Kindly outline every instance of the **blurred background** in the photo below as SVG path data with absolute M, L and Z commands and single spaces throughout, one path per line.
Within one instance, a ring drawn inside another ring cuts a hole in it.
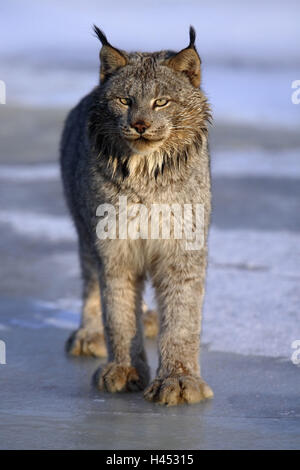
M 213 210 L 208 277 L 202 340 L 209 350 L 290 358 L 292 341 L 299 337 L 300 273 L 300 217 L 299 210 L 300 182 L 300 105 L 291 104 L 292 82 L 300 78 L 300 4 L 298 0 L 210 1 L 191 0 L 129 1 L 70 0 L 58 1 L 11 0 L 0 5 L 0 79 L 6 83 L 6 105 L 0 105 L 1 280 L 0 285 L 2 312 L 0 333 L 18 325 L 24 328 L 45 328 L 49 325 L 66 331 L 78 326 L 81 290 L 74 231 L 65 208 L 57 166 L 60 134 L 66 112 L 98 83 L 99 43 L 92 33 L 93 22 L 103 29 L 112 44 L 122 49 L 137 50 L 181 49 L 188 44 L 188 28 L 191 23 L 197 30 L 197 47 L 202 59 L 203 87 L 212 106 L 214 121 L 211 131 L 213 194 Z M 152 294 L 149 288 L 146 295 L 150 303 Z

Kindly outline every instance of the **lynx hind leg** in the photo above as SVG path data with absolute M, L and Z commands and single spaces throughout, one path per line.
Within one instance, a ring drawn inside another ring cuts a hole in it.
M 84 301 L 82 316 L 81 326 L 71 334 L 66 345 L 66 349 L 68 353 L 74 356 L 82 356 L 105 357 L 107 356 L 103 327 L 102 323 L 100 303 L 100 293 L 99 286 L 95 285 L 89 292 Z
M 83 287 L 83 304 L 81 320 L 81 324 L 79 328 L 71 334 L 66 344 L 66 349 L 68 353 L 74 356 L 83 356 L 106 357 L 107 355 L 102 318 L 100 295 L 100 290 L 97 269 L 94 260 L 90 254 L 81 249 L 81 263 L 84 286 Z
M 159 320 L 157 311 L 155 310 L 148 309 L 147 303 L 143 302 L 142 308 L 143 316 L 142 316 L 144 328 L 144 335 L 149 338 L 153 338 L 157 336 L 158 335 L 159 327 Z

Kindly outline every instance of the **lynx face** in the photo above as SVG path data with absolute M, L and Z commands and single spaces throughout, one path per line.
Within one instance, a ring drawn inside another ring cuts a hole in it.
M 148 153 L 160 148 L 171 147 L 177 149 L 194 140 L 201 124 L 203 117 L 208 108 L 204 97 L 200 89 L 194 87 L 185 75 L 176 74 L 169 66 L 163 64 L 165 60 L 159 60 L 153 55 L 131 55 L 129 64 L 125 66 L 110 79 L 105 88 L 104 97 L 111 122 L 111 129 L 123 139 L 135 153 Z
M 95 27 L 96 33 L 102 42 L 103 46 L 100 52 L 101 65 L 100 74 L 101 79 L 100 94 L 100 105 L 105 116 L 104 130 L 105 136 L 111 136 L 115 139 L 121 139 L 134 154 L 150 154 L 160 149 L 166 152 L 178 151 L 185 146 L 195 142 L 206 122 L 209 118 L 209 108 L 205 97 L 200 88 L 200 59 L 193 43 L 193 31 L 191 31 L 191 42 L 189 46 L 178 53 L 163 51 L 156 53 L 129 53 L 116 49 L 109 44 L 102 32 Z
M 183 90 L 181 80 L 165 66 L 156 63 L 153 57 L 139 57 L 138 64 L 126 66 L 111 80 L 105 94 L 112 127 L 128 144 L 133 151 L 139 153 L 148 152 L 163 146 L 167 140 L 182 137 L 182 130 L 186 131 L 186 135 L 191 134 L 193 124 L 192 111 L 188 106 L 190 95 L 193 91 L 192 87 Z M 201 108 L 201 94 L 199 90 L 199 106 Z M 153 66 L 152 71 L 148 71 L 150 62 Z
M 162 145 L 164 140 L 169 137 L 172 127 L 172 116 L 178 105 L 165 87 L 157 87 L 155 80 L 147 79 L 149 80 L 139 80 L 130 86 L 113 87 L 108 97 L 108 105 L 111 113 L 116 118 L 117 126 L 120 136 L 126 140 L 133 151 L 141 152 L 156 148 Z M 121 82 L 126 84 L 126 80 L 123 82 L 122 77 L 118 77 Z M 119 74 L 124 76 L 124 73 Z

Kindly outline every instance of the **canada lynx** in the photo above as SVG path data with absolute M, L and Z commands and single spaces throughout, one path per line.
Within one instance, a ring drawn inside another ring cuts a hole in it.
M 204 293 L 206 262 L 206 241 L 210 215 L 210 178 L 207 139 L 207 123 L 210 119 L 210 110 L 205 96 L 200 88 L 200 59 L 195 47 L 195 30 L 190 27 L 190 44 L 180 52 L 164 51 L 153 53 L 129 53 L 112 47 L 98 27 L 93 27 L 102 44 L 100 55 L 100 84 L 73 109 L 67 118 L 61 144 L 61 167 L 66 198 L 78 233 L 80 257 L 84 287 L 82 320 L 81 325 L 68 341 L 68 352 L 77 355 L 108 356 L 108 364 L 95 373 L 95 381 L 101 390 L 112 392 L 143 390 L 147 400 L 169 405 L 198 402 L 213 395 L 212 391 L 200 376 L 199 353 L 202 302 Z M 120 216 L 120 196 L 127 198 L 127 208 L 134 204 L 141 204 L 149 210 L 153 204 L 198 204 L 204 208 L 204 243 L 197 249 L 187 249 L 185 237 L 133 238 L 120 236 L 120 221 L 117 225 L 117 237 L 97 237 L 97 208 L 104 204 L 111 204 Z M 160 328 L 159 339 L 159 366 L 155 380 L 149 385 L 149 369 L 143 343 L 143 288 L 146 276 L 150 277 L 156 293 Z

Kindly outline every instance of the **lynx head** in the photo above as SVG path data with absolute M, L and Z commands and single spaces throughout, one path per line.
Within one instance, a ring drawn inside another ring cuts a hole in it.
M 95 25 L 94 29 L 102 44 L 100 55 L 100 82 L 98 104 L 99 125 L 94 121 L 94 129 L 102 136 L 103 140 L 110 141 L 111 148 L 115 146 L 126 148 L 129 153 L 141 160 L 143 155 L 153 171 L 155 166 L 161 165 L 166 156 L 176 155 L 187 146 L 201 139 L 206 130 L 206 124 L 210 117 L 209 108 L 205 97 L 200 88 L 201 74 L 201 61 L 195 47 L 195 30 L 190 27 L 190 42 L 188 46 L 179 52 L 163 51 L 152 53 L 130 53 L 117 49 L 110 44 L 104 34 Z

